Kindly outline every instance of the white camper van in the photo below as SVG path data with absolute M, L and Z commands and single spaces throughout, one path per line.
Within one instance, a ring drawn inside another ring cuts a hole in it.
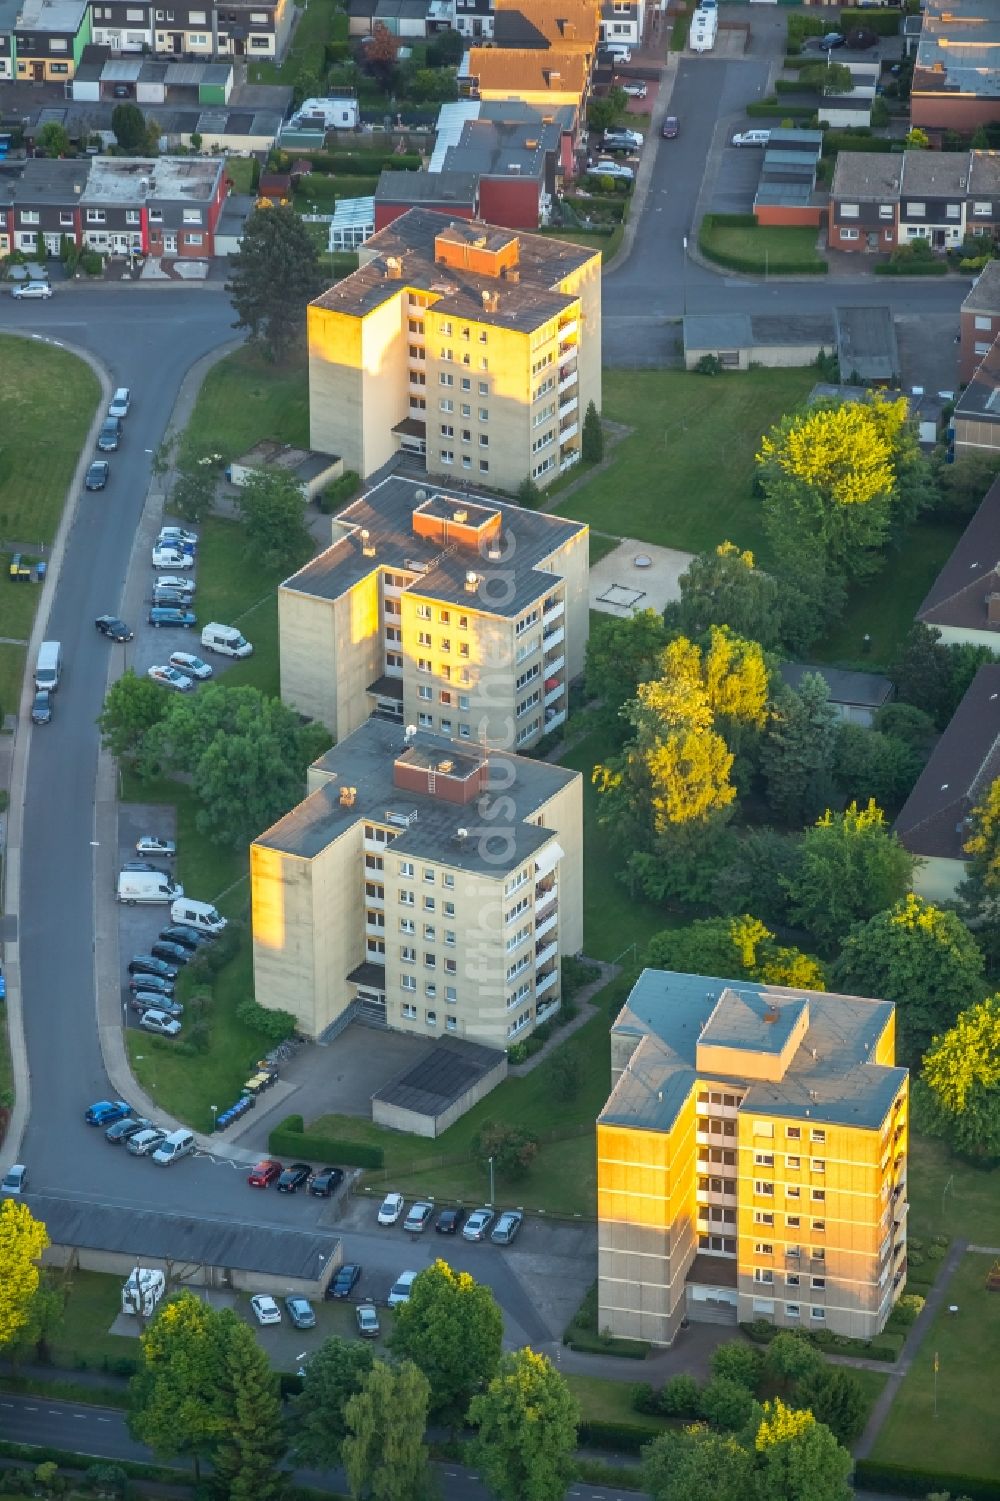
M 160 1270 L 145 1268 L 135 1266 L 130 1274 L 122 1289 L 122 1311 L 126 1314 L 151 1317 L 164 1294 L 166 1285 L 164 1273 Z
M 61 673 L 61 644 L 55 641 L 43 641 L 39 647 L 34 678 L 36 690 L 45 690 L 54 691 L 59 685 Z

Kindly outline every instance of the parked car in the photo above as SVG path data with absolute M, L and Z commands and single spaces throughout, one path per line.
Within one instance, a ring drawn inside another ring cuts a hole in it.
M 176 968 L 162 959 L 152 955 L 142 954 L 133 956 L 128 965 L 128 973 L 133 976 L 140 974 L 151 974 L 171 982 L 176 979 L 178 972 Z
M 195 548 L 198 543 L 198 534 L 179 526 L 165 525 L 161 529 L 158 535 L 159 544 L 174 546 L 181 548 Z
M 770 129 L 756 128 L 743 132 L 738 133 L 731 138 L 734 147 L 766 147 L 770 137 Z
M 152 548 L 152 566 L 156 569 L 174 568 L 181 569 L 187 569 L 194 566 L 194 556 L 177 548 L 167 545 L 157 545 Z
M 109 1143 L 116 1144 L 123 1142 L 140 1131 L 152 1128 L 152 1122 L 146 1118 L 136 1118 L 129 1116 L 118 1120 L 109 1126 L 105 1132 L 105 1138 Z
M 164 665 L 155 665 L 148 668 L 147 675 L 154 682 L 177 691 L 185 692 L 192 690 L 195 686 L 193 680 L 172 667 Z
M 184 652 L 175 652 L 170 655 L 169 661 L 171 665 L 195 679 L 202 680 L 212 677 L 215 669 L 198 656 Z
M 347 1298 L 360 1278 L 362 1269 L 361 1265 L 357 1263 L 345 1263 L 340 1266 L 328 1287 L 326 1296 L 330 1298 L 339 1299 Z
M 155 587 L 159 589 L 170 589 L 179 591 L 188 596 L 188 602 L 196 591 L 196 584 L 194 578 L 183 575 L 169 575 L 159 574 L 155 580 Z
M 280 1309 L 272 1296 L 261 1294 L 256 1294 L 251 1299 L 251 1306 L 259 1325 L 264 1326 L 282 1323 Z
M 600 159 L 589 170 L 593 175 L 606 176 L 613 179 L 630 182 L 634 181 L 634 170 L 628 166 L 610 159 Z
M 118 388 L 114 393 L 108 411 L 108 416 L 123 419 L 127 416 L 130 409 L 130 388 Z
M 110 470 L 110 463 L 106 460 L 95 460 L 89 465 L 85 478 L 85 490 L 90 491 L 101 491 L 107 486 Z
M 818 45 L 821 50 L 830 51 L 845 46 L 847 40 L 846 36 L 839 32 L 832 31 L 823 35 L 820 39 Z
M 495 1217 L 493 1211 L 483 1208 L 470 1214 L 462 1230 L 462 1235 L 465 1240 L 472 1242 L 483 1241 Z
M 317 1196 L 328 1197 L 332 1195 L 342 1182 L 344 1178 L 344 1171 L 335 1167 L 326 1167 L 312 1176 L 309 1182 L 308 1187 L 310 1193 Z
M 52 697 L 49 689 L 43 689 L 36 692 L 33 698 L 30 718 L 33 724 L 40 725 L 48 724 L 52 717 Z
M 138 989 L 130 992 L 129 1006 L 140 1015 L 147 1010 L 158 1010 L 171 1017 L 178 1018 L 183 1014 L 184 1009 L 183 1004 L 164 993 L 145 989 Z
M 148 613 L 148 623 L 155 628 L 159 628 L 163 626 L 188 629 L 197 624 L 197 618 L 195 614 L 188 610 L 171 606 L 158 605 L 151 608 Z
M 147 834 L 141 836 L 136 842 L 135 848 L 138 855 L 156 855 L 172 859 L 176 854 L 176 842 L 156 835 Z
M 155 580 L 154 585 L 150 598 L 150 603 L 153 608 L 163 608 L 183 610 L 188 610 L 192 601 L 192 594 L 172 587 L 164 587 L 159 580 Z
M 518 1210 L 502 1211 L 491 1233 L 490 1238 L 495 1244 L 509 1245 L 516 1237 L 523 1223 L 523 1213 Z
M 386 1195 L 378 1211 L 377 1218 L 377 1223 L 382 1226 L 388 1226 L 396 1224 L 402 1215 L 404 1207 L 404 1200 L 401 1194 L 393 1192 Z
M 139 1027 L 158 1035 L 173 1038 L 180 1034 L 183 1024 L 175 1018 L 167 1015 L 164 1011 L 157 1009 L 151 1009 L 144 1012 L 139 1019 Z
M 451 1235 L 456 1234 L 461 1227 L 464 1220 L 464 1210 L 460 1208 L 451 1208 L 440 1211 L 435 1226 L 436 1233 Z
M 131 1136 L 126 1142 L 126 1149 L 131 1155 L 145 1156 L 151 1154 L 167 1136 L 167 1132 L 159 1128 L 148 1128 Z
M 106 1126 L 132 1115 L 131 1107 L 124 1101 L 105 1101 L 96 1102 L 85 1111 L 85 1121 L 92 1126 Z
M 283 1170 L 282 1162 L 272 1159 L 263 1159 L 256 1164 L 248 1176 L 248 1185 L 257 1188 L 266 1188 L 280 1176 Z
M 208 936 L 193 929 L 180 924 L 170 924 L 161 930 L 159 937 L 163 940 L 183 946 L 191 953 L 196 952 L 207 943 L 211 941 Z
M 97 447 L 99 451 L 104 452 L 115 451 L 119 448 L 121 439 L 121 424 L 119 418 L 109 417 L 103 421 L 97 437 Z
M 389 1292 L 387 1300 L 388 1306 L 393 1308 L 410 1300 L 412 1285 L 419 1272 L 408 1270 L 401 1273 Z
M 664 139 L 671 139 L 676 138 L 679 134 L 679 120 L 677 116 L 673 115 L 669 115 L 664 118 L 661 130 L 661 134 Z
M 604 148 L 614 150 L 622 149 L 627 150 L 640 150 L 644 143 L 644 133 L 625 127 L 609 128 L 604 132 L 602 140 Z
M 155 993 L 161 996 L 172 997 L 174 992 L 174 987 L 172 982 L 152 974 L 138 974 L 129 981 L 129 992 L 134 995 L 141 992 Z
M 644 99 L 647 97 L 648 87 L 645 81 L 639 80 L 621 80 L 617 82 L 617 86 L 621 88 L 627 97 L 639 99 Z
M 433 1204 L 420 1201 L 412 1205 L 405 1219 L 403 1229 L 410 1233 L 422 1233 L 430 1221 L 433 1214 Z
M 13 286 L 11 295 L 16 299 L 48 298 L 52 296 L 52 289 L 48 282 L 34 281 L 30 281 Z
M 25 1190 L 27 1183 L 27 1167 L 22 1164 L 15 1164 L 10 1167 L 0 1184 L 0 1193 L 21 1194 Z
M 134 632 L 118 617 L 103 615 L 95 619 L 95 627 L 102 635 L 115 642 L 123 643 L 133 640 Z
M 380 1333 L 380 1325 L 377 1311 L 373 1302 L 367 1301 L 358 1304 L 356 1311 L 356 1318 L 359 1335 L 363 1338 L 377 1338 Z
M 295 1328 L 302 1330 L 313 1329 L 316 1324 L 316 1315 L 311 1305 L 307 1299 L 298 1295 L 290 1295 L 285 1298 L 285 1308 Z
M 190 956 L 187 948 L 168 940 L 159 940 L 150 946 L 152 956 L 177 966 L 183 966 L 187 964 Z
M 310 1164 L 299 1162 L 291 1165 L 282 1171 L 278 1179 L 277 1186 L 279 1192 L 294 1193 L 307 1182 L 311 1173 Z

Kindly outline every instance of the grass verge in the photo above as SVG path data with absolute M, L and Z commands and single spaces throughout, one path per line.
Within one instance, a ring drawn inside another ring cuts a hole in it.
M 658 1415 L 639 1414 L 631 1404 L 631 1383 L 564 1372 L 564 1377 L 579 1405 L 582 1421 L 616 1422 L 650 1429 L 651 1438 L 675 1424 Z
M 909 1143 L 908 1174 L 908 1195 L 910 1206 L 910 1233 L 919 1238 L 941 1235 L 964 1239 L 975 1245 L 1000 1246 L 1000 1168 L 979 1169 L 951 1157 L 940 1142 L 912 1132 Z
M 829 266 L 816 250 L 818 229 L 810 226 L 762 226 L 744 221 L 748 216 L 707 214 L 703 219 L 699 234 L 699 248 L 704 256 L 722 266 L 749 274 L 769 275 L 826 274 Z
M 953 1473 L 993 1482 L 1000 1473 L 1000 1425 L 985 1420 L 984 1393 L 995 1389 L 1000 1348 L 1000 1297 L 984 1288 L 991 1257 L 969 1254 L 964 1257 L 948 1287 L 945 1299 L 898 1392 L 870 1457 L 877 1462 L 899 1463 L 932 1473 Z M 957 1306 L 957 1314 L 949 1313 L 949 1305 Z
M 764 546 L 760 503 L 753 495 L 754 457 L 764 431 L 803 400 L 815 381 L 815 372 L 807 369 L 732 372 L 713 378 L 678 371 L 604 371 L 603 417 L 630 427 L 632 433 L 615 446 L 610 463 L 557 507 L 558 512 L 589 523 L 592 527 L 656 544 L 701 552 L 729 539 L 760 554 Z M 695 495 L 707 498 L 700 504 L 691 503 Z
M 208 518 L 200 527 L 197 606 L 200 619 L 217 621 L 238 626 L 255 647 L 253 655 L 226 668 L 219 680 L 227 686 L 252 686 L 269 695 L 277 696 L 279 692 L 279 659 L 277 589 L 290 570 L 284 567 L 276 569 L 262 565 L 253 554 L 247 552 L 244 534 L 238 523 L 217 518 Z
M 250 349 L 243 346 L 213 366 L 204 380 L 185 435 L 195 455 L 220 452 L 227 459 L 237 457 L 263 438 L 274 438 L 286 443 L 307 447 L 309 442 L 308 396 L 308 373 L 304 354 L 283 366 L 270 365 Z

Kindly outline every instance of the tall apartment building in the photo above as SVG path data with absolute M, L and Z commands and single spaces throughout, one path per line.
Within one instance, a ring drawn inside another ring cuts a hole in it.
M 599 1322 L 614 1334 L 670 1345 L 683 1318 L 723 1323 L 765 1318 L 781 1328 L 819 1330 L 865 1338 L 878 1334 L 905 1285 L 908 1074 L 894 1064 L 895 1008 L 887 1002 L 648 969 L 640 977 L 612 1029 L 612 1092 L 598 1120 Z
M 402 449 L 423 458 L 430 474 L 462 477 L 513 492 L 529 473 L 541 487 L 580 460 L 583 416 L 590 401 L 601 407 L 601 254 L 554 239 L 414 208 L 374 235 L 360 248 L 361 267 L 314 300 L 308 310 L 311 447 L 342 456 L 346 466 L 368 477 Z
M 588 528 L 584 524 L 509 505 L 481 495 L 446 495 L 394 474 L 333 519 L 333 545 L 285 582 L 279 590 L 281 698 L 307 717 L 320 720 L 342 741 L 374 713 L 455 739 L 502 749 L 524 749 L 565 721 L 569 682 L 582 672 L 588 631 Z
M 563 768 L 508 754 L 490 753 L 373 718 L 310 767 L 306 799 L 250 847 L 255 995 L 263 1006 L 291 1010 L 301 1031 L 312 1038 L 333 1031 L 358 1014 L 377 1024 L 430 1036 L 450 1035 L 501 1048 L 528 1034 L 561 1004 L 560 957 L 582 946 L 582 777 Z

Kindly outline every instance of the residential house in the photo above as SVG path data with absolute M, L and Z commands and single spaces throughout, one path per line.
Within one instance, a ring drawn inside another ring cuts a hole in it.
M 71 80 L 85 48 L 91 42 L 91 20 L 88 0 L 25 0 L 15 21 L 13 35 L 14 81 L 50 82 L 67 82 Z
M 474 47 L 468 52 L 459 77 L 460 90 L 471 97 L 486 100 L 518 99 L 525 103 L 545 108 L 572 105 L 581 119 L 585 113 L 590 89 L 591 62 L 583 52 L 558 48 L 506 49 L 495 47 Z
M 154 46 L 154 0 L 116 0 L 107 4 L 92 1 L 90 8 L 94 43 L 120 53 L 150 53 Z
M 903 154 L 840 151 L 837 156 L 830 192 L 828 242 L 831 249 L 854 251 L 891 251 L 897 243 L 897 227 Z
M 987 647 L 1000 656 L 1000 499 L 1000 480 L 990 488 L 918 609 L 915 619 L 937 630 L 946 644 L 968 644 Z
M 293 1012 L 297 1030 L 308 1037 L 330 1036 L 357 1015 L 390 1029 L 433 1039 L 448 1036 L 501 1049 L 530 1034 L 561 1007 L 561 957 L 577 952 L 582 944 L 582 776 L 561 767 L 371 719 L 309 768 L 306 799 L 251 845 L 251 888 L 255 993 L 263 1005 Z
M 311 447 L 343 456 L 346 466 L 368 477 L 402 448 L 426 461 L 427 471 L 515 491 L 528 473 L 542 487 L 579 460 L 583 414 L 591 400 L 601 409 L 600 253 L 565 242 L 415 208 L 372 237 L 361 249 L 362 266 L 315 299 L 308 308 Z
M 974 455 L 1000 452 L 1000 334 L 998 334 L 975 370 L 971 379 L 959 395 L 953 412 L 954 450 L 956 458 Z
M 75 244 L 82 244 L 82 224 L 79 198 L 90 172 L 90 160 L 59 160 L 36 158 L 25 163 L 23 172 L 16 174 L 5 171 L 0 177 L 0 256 L 18 252 L 30 256 L 59 253 L 63 236 Z
M 964 384 L 971 381 L 980 364 L 990 352 L 1000 332 L 1000 260 L 989 260 L 976 279 L 961 306 L 960 327 L 959 381 Z
M 386 169 L 381 173 L 374 197 L 374 230 L 379 231 L 387 227 L 412 208 L 418 208 L 435 211 L 450 217 L 470 220 L 478 218 L 479 184 L 475 173 L 451 172 L 435 172 L 425 169 L 414 171 L 394 171 Z
M 430 24 L 432 0 L 348 0 L 349 34 L 356 37 L 370 35 L 377 24 L 381 24 L 402 43 L 426 38 L 434 28 Z
M 455 0 L 455 28 L 463 37 L 473 41 L 492 41 L 494 32 L 493 0 Z
M 645 0 L 601 0 L 601 41 L 624 43 L 631 48 L 638 48 L 643 42 L 646 20 Z
M 1000 0 L 924 0 L 910 95 L 911 124 L 926 130 L 953 130 L 970 134 L 979 126 L 1000 120 L 1000 91 L 997 84 L 997 51 L 1000 46 Z
M 601 31 L 600 0 L 494 0 L 494 43 L 499 48 L 519 50 L 543 49 L 582 54 L 589 63 L 593 63 Z
M 438 491 L 418 481 L 395 474 L 341 512 L 332 523 L 332 546 L 283 583 L 279 591 L 281 695 L 300 714 L 321 721 L 340 742 L 376 713 L 462 743 L 527 748 L 566 721 L 569 682 L 583 672 L 588 626 L 588 529 L 580 523 L 509 505 L 484 495 Z
M 1000 775 L 1000 664 L 981 666 L 938 742 L 893 826 L 902 844 L 920 860 L 913 879 L 914 891 L 931 902 L 951 900 L 967 874 L 969 859 L 965 846 L 971 831 L 971 815 Z
M 14 29 L 21 7 L 21 0 L 0 0 L 0 82 L 9 81 L 14 77 L 15 60 Z
M 598 1326 L 613 1335 L 670 1346 L 685 1320 L 733 1324 L 761 1320 L 781 1329 L 872 1338 L 883 1329 L 906 1279 L 908 1074 L 895 1064 L 895 1007 L 886 1001 L 648 968 L 641 974 L 611 1030 L 611 1093 L 597 1121 L 598 1195 Z
M 981 151 L 950 153 L 909 150 L 902 153 L 839 153 L 831 186 L 829 244 L 843 250 L 885 251 L 924 238 L 937 250 L 958 247 L 969 233 L 993 233 L 1000 222 L 1000 153 Z

